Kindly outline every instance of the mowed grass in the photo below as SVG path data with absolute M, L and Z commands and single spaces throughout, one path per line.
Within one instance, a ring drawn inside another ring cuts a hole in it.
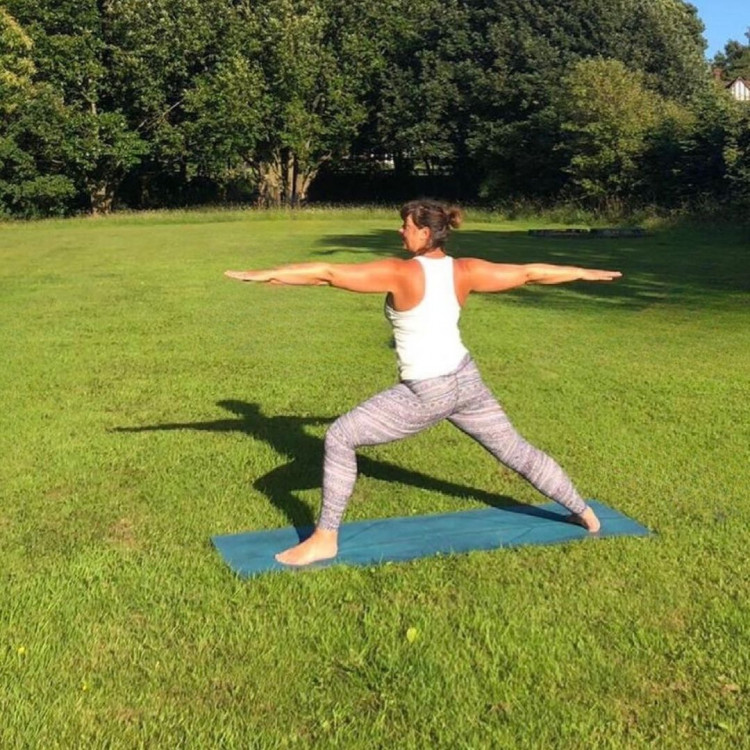
M 747 270 L 748 231 L 728 226 L 671 226 L 642 239 L 553 240 L 528 237 L 529 224 L 477 214 L 453 237 L 453 252 L 515 262 L 542 261 L 619 268 L 626 274 L 618 284 L 534 288 L 470 299 L 463 317 L 463 335 L 486 379 L 523 435 L 559 459 L 584 494 L 610 504 L 656 531 L 650 538 L 593 539 L 563 546 L 508 549 L 374 567 L 273 574 L 246 581 L 235 578 L 210 545 L 210 535 L 312 522 L 318 508 L 322 440 L 328 421 L 397 378 L 381 298 L 326 289 L 247 286 L 222 278 L 223 270 L 319 259 L 357 263 L 399 251 L 397 213 L 341 211 L 279 214 L 239 212 L 181 213 L 0 225 L 0 560 L 0 746 L 4 748 L 138 747 L 545 748 L 617 747 L 704 748 L 747 746 L 750 651 L 749 454 L 750 348 Z M 544 499 L 447 424 L 408 441 L 362 450 L 362 472 L 346 519 L 425 514 L 482 506 L 493 498 L 535 503 Z

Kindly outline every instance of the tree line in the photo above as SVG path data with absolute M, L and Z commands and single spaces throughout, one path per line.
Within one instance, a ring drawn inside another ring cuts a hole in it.
M 22 217 L 108 211 L 114 206 L 146 208 L 221 201 L 297 205 L 312 196 L 371 199 L 394 197 L 403 186 L 433 185 L 440 194 L 492 204 L 508 200 L 571 201 L 594 207 L 612 203 L 682 207 L 705 201 L 750 206 L 750 106 L 731 100 L 704 59 L 703 27 L 693 6 L 680 0 L 324 0 L 5 0 L 0 6 L 0 215 Z M 713 63 L 724 79 L 750 74 L 750 47 L 733 41 Z

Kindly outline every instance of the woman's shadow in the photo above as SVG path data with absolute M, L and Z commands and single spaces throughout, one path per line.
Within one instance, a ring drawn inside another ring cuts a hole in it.
M 194 430 L 214 432 L 240 432 L 266 442 L 278 453 L 288 458 L 288 462 L 281 465 L 253 481 L 253 487 L 264 495 L 286 515 L 303 537 L 315 523 L 315 516 L 311 508 L 295 496 L 296 491 L 313 489 L 320 486 L 324 448 L 322 439 L 305 433 L 304 425 L 319 425 L 334 421 L 328 417 L 265 416 L 257 404 L 233 400 L 222 400 L 217 403 L 235 417 L 203 422 L 171 423 L 131 427 L 116 427 L 113 431 L 126 433 L 171 430 Z M 509 497 L 431 477 L 387 462 L 379 461 L 358 454 L 357 458 L 359 474 L 388 482 L 395 482 L 464 499 L 470 497 L 503 510 L 559 520 L 560 516 L 539 508 L 521 504 Z

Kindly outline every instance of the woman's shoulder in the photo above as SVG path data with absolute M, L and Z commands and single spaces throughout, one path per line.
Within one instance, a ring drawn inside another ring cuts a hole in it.
M 474 257 L 464 257 L 455 259 L 456 267 L 468 273 L 483 272 L 489 269 L 502 265 L 498 263 Z
M 454 258 L 454 267 L 460 274 L 470 274 L 488 262 L 472 257 Z
M 454 267 L 454 276 L 457 293 L 462 304 L 471 292 L 474 291 L 477 284 L 477 280 L 483 277 L 487 271 L 487 267 L 493 265 L 491 262 L 472 257 L 463 257 L 455 260 Z

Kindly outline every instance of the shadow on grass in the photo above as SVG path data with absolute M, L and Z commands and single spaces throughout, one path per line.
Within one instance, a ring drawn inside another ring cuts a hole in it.
M 201 422 L 171 423 L 133 427 L 112 428 L 114 432 L 128 433 L 171 430 L 195 430 L 213 432 L 240 432 L 266 442 L 278 453 L 291 460 L 253 481 L 253 487 L 264 495 L 287 516 L 303 538 L 315 522 L 312 510 L 295 496 L 293 492 L 320 487 L 321 471 L 324 448 L 322 439 L 307 434 L 304 429 L 305 425 L 330 423 L 334 418 L 321 417 L 265 416 L 257 404 L 233 400 L 222 400 L 218 405 L 235 415 L 235 418 Z M 509 497 L 439 479 L 385 462 L 358 455 L 358 474 L 393 483 L 398 483 L 462 499 L 471 498 L 492 506 L 510 511 L 560 520 L 560 516 L 533 506 L 521 504 Z
M 704 304 L 724 294 L 750 291 L 750 275 L 746 264 L 747 249 L 750 245 L 750 229 L 743 226 L 693 227 L 685 225 L 663 230 L 640 238 L 548 238 L 529 235 L 527 231 L 513 231 L 460 229 L 451 237 L 448 252 L 455 257 L 475 257 L 495 262 L 516 263 L 536 262 L 597 268 L 622 271 L 624 277 L 613 283 L 572 283 L 557 287 L 537 287 L 518 290 L 509 293 L 523 296 L 524 304 L 565 307 L 604 303 L 639 309 L 656 304 Z M 406 257 L 395 230 L 374 230 L 366 234 L 332 235 L 321 238 L 319 255 L 359 254 Z

